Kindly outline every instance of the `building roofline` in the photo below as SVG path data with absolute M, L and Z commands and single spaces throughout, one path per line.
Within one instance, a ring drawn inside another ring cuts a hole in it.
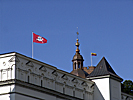
M 92 80 L 105 78 L 110 78 L 118 81 L 121 82 L 123 81 L 123 79 L 119 77 L 119 78 L 113 75 L 106 75 L 102 76 L 104 75 L 101 76 L 89 77 L 86 79 Z
M 72 74 L 68 72 L 61 70 L 56 67 L 53 66 L 49 64 L 47 64 L 43 62 L 30 57 L 24 55 L 17 52 L 10 52 L 6 53 L 0 54 L 0 58 L 2 58 L 12 56 L 16 56 L 24 58 L 32 62 L 32 61 L 39 64 L 48 66 L 50 69 L 56 70 L 56 71 L 67 75 L 71 77 L 79 79 L 83 81 L 87 81 L 92 84 L 95 82 L 88 80 L 84 78 L 82 78 L 78 76 Z
M 128 94 L 123 92 L 120 93 L 123 95 L 128 96 L 133 98 L 133 95 Z

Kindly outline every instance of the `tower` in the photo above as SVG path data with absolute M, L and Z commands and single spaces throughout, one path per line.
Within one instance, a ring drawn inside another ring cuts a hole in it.
M 77 48 L 76 51 L 75 55 L 74 55 L 72 60 L 73 64 L 73 69 L 71 73 L 72 74 L 73 74 L 80 77 L 85 78 L 87 78 L 85 77 L 89 74 L 85 71 L 84 72 L 83 66 L 83 62 L 84 60 L 81 54 L 80 55 L 79 45 L 80 45 L 78 37 L 79 33 L 77 31 L 77 40 L 76 44 L 75 44 Z
M 89 78 L 86 78 L 95 82 L 94 95 L 94 100 L 121 100 L 121 83 L 123 80 L 122 78 L 118 76 L 108 62 L 105 58 L 106 57 L 103 57 L 94 70 L 94 71 L 87 76 Z

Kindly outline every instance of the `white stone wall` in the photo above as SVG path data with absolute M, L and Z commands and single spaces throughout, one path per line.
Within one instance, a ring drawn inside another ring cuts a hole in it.
M 11 99 L 11 95 L 9 94 L 3 94 L 5 95 L 0 95 L 0 100 L 15 100 L 15 95 L 13 99 Z
M 16 100 L 56 100 L 56 96 L 52 95 L 37 91 L 33 90 L 29 88 L 22 87 L 18 86 L 16 86 L 16 94 L 17 92 L 16 96 Z
M 14 94 L 10 94 L 11 92 L 15 92 L 15 85 L 7 85 L 9 86 L 4 85 L 6 86 L 1 86 L 0 89 L 0 100 L 15 100 L 15 95 Z
M 103 78 L 101 79 L 95 79 L 93 80 L 95 83 L 96 84 L 94 92 L 94 100 L 110 100 L 110 93 L 109 82 L 109 78 Z
M 94 100 L 105 100 L 102 94 L 101 93 L 101 92 L 98 88 L 96 84 L 94 87 Z
M 93 87 L 91 87 L 94 83 L 94 82 L 81 78 L 66 72 L 58 69 L 55 67 L 41 62 L 27 57 L 17 53 L 12 53 L 10 54 L 0 55 L 0 69 L 1 71 L 0 76 L 0 80 L 3 81 L 13 79 L 17 79 L 23 81 L 21 82 L 25 82 L 46 88 L 56 91 L 65 95 L 67 95 L 75 97 L 86 100 L 93 100 L 93 94 L 94 90 Z M 40 94 L 34 93 L 31 92 L 36 92 L 32 90 L 26 90 L 26 88 L 22 89 L 24 88 L 17 87 L 16 90 L 16 91 L 21 90 L 18 92 L 22 92 L 22 91 L 26 94 L 27 94 L 26 92 L 29 91 L 28 93 L 31 93 L 31 94 L 28 94 L 30 96 L 29 97 L 25 97 L 24 95 L 16 94 L 15 95 L 16 98 L 23 98 L 23 100 L 30 97 L 32 95 L 34 96 L 36 94 L 37 97 L 42 94 Z M 43 93 L 42 96 L 47 98 L 47 97 L 52 99 L 46 99 L 46 100 L 64 100 L 59 97 L 57 97 L 54 99 L 55 97 L 54 95 L 54 98 L 51 94 L 50 97 L 48 95 L 44 94 Z M 29 100 L 31 99 L 27 99 Z
M 28 82 L 28 75 L 29 77 L 29 83 L 33 83 L 37 85 L 41 85 L 41 79 L 42 81 L 42 86 L 50 89 L 55 90 L 59 92 L 64 93 L 68 95 L 73 96 L 80 98 L 83 98 L 83 96 L 85 93 L 93 97 L 93 89 L 89 87 L 94 83 L 87 80 L 81 80 L 81 78 L 75 76 L 60 70 L 59 70 L 56 68 L 49 65 L 32 61 L 28 61 L 27 59 L 24 59 L 20 57 L 16 57 L 18 58 L 20 62 L 17 65 L 17 79 L 21 79 L 22 75 L 23 75 L 22 81 L 24 81 Z M 86 81 L 83 85 L 81 84 L 85 81 Z M 43 67 L 40 69 L 39 69 L 42 65 Z M 64 74 L 64 78 L 63 76 Z M 84 85 L 85 84 L 87 85 Z
M 121 94 L 121 83 L 118 79 L 113 77 L 114 76 L 107 75 L 105 76 L 101 76 L 93 78 L 90 78 L 95 82 L 94 91 L 94 100 L 122 100 L 120 99 L 126 97 L 122 95 Z M 124 100 L 129 100 L 127 99 L 121 99 Z
M 15 56 L 10 56 L 10 55 L 6 57 L 2 56 L 0 56 L 0 81 L 3 81 L 11 79 L 15 79 Z
M 125 93 L 121 93 L 121 83 L 109 77 L 105 77 L 93 80 L 94 82 L 76 76 L 66 72 L 58 69 L 55 67 L 41 62 L 17 53 L 8 53 L 10 54 L 6 54 L 0 55 L 0 100 L 66 100 L 66 96 L 75 97 L 80 99 L 89 100 L 133 100 L 133 96 L 130 95 Z M 43 89 L 48 89 L 53 91 L 54 93 L 52 94 L 43 92 L 38 90 L 34 90 L 34 89 L 28 86 L 27 87 L 19 85 L 16 85 L 8 83 L 9 81 L 14 79 L 16 79 L 23 83 L 30 84 L 35 88 L 39 87 Z M 57 92 L 59 95 L 52 95 Z M 62 96 L 61 95 L 64 95 L 64 97 Z
M 120 82 L 113 79 L 110 79 L 110 88 L 111 100 L 120 100 L 121 98 L 121 83 Z

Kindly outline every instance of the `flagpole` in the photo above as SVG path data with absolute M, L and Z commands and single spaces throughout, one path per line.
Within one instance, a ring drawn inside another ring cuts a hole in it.
M 91 55 L 91 67 L 92 65 L 92 53 Z
M 33 30 L 32 32 L 32 59 L 33 57 Z

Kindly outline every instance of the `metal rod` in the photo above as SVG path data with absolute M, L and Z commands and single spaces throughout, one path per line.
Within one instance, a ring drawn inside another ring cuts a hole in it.
M 91 67 L 92 65 L 92 54 L 91 56 Z
M 33 30 L 32 32 L 32 59 L 33 57 Z

